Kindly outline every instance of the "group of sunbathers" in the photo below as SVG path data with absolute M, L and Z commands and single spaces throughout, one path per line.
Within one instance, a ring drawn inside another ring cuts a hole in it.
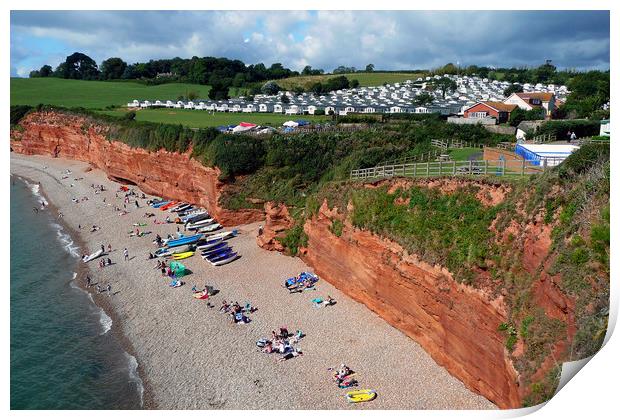
M 252 307 L 248 301 L 243 307 L 236 301 L 233 303 L 229 303 L 225 300 L 223 300 L 220 309 L 219 309 L 221 313 L 227 314 L 231 317 L 231 321 L 236 324 L 245 324 L 250 322 L 248 315 L 256 311 L 256 308 Z
M 303 354 L 301 348 L 293 346 L 296 344 L 305 336 L 301 330 L 297 330 L 295 334 L 291 334 L 286 327 L 280 327 L 278 331 L 273 330 L 272 332 L 271 339 L 263 338 L 257 341 L 257 346 L 262 347 L 262 352 L 270 354 L 275 353 L 281 355 L 280 361 L 288 360 Z

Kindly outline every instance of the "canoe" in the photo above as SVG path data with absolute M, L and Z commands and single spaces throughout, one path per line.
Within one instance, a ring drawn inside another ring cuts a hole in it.
M 210 254 L 214 252 L 219 251 L 227 247 L 227 243 L 220 240 L 218 243 L 214 244 L 209 248 L 200 250 L 201 251 L 201 255 L 205 255 Z
M 220 266 L 231 262 L 238 258 L 238 254 L 236 253 L 231 253 L 233 254 L 229 254 L 225 257 L 214 261 L 210 261 L 210 263 L 214 266 Z
M 168 240 L 170 241 L 165 242 L 166 246 L 170 248 L 197 242 L 201 239 L 202 239 L 203 235 L 202 234 L 198 234 L 196 235 L 188 236 L 173 240 Z
M 215 249 L 209 250 L 200 254 L 206 259 L 209 259 L 217 257 L 225 254 L 230 252 L 232 248 L 228 246 L 227 246 L 225 242 L 223 242 L 221 246 Z
M 199 245 L 198 245 L 196 249 L 201 251 L 208 250 L 216 246 L 221 243 L 222 243 L 222 239 L 220 238 L 216 238 L 218 239 L 209 240 Z
M 351 391 L 346 394 L 346 398 L 348 402 L 353 403 L 365 402 L 373 400 L 377 395 L 375 390 L 369 389 L 364 389 L 362 390 Z
M 205 218 L 201 220 L 187 224 L 187 229 L 193 230 L 210 224 L 214 222 L 214 218 Z
M 169 201 L 164 201 L 160 202 L 153 203 L 150 205 L 154 208 L 160 208 L 165 205 L 171 202 Z
M 191 205 L 187 203 L 179 203 L 175 206 L 170 208 L 170 211 L 173 212 L 179 212 L 184 210 L 190 207 Z
M 231 231 L 226 231 L 215 234 L 209 235 L 208 235 L 206 239 L 208 240 L 219 239 L 226 239 L 231 237 L 236 236 L 235 232 Z
M 87 263 L 87 262 L 91 261 L 100 256 L 105 252 L 101 249 L 99 249 L 99 250 L 83 258 L 83 262 Z
M 195 210 L 195 211 L 182 217 L 182 220 L 187 224 L 210 218 L 210 216 L 206 210 L 198 209 L 200 210 Z
M 172 254 L 172 258 L 175 260 L 179 260 L 183 259 L 188 258 L 194 255 L 194 251 L 190 251 L 188 252 L 178 253 Z
M 172 201 L 158 208 L 163 211 L 170 209 L 178 203 L 176 201 Z
M 215 223 L 208 225 L 198 229 L 198 233 L 199 232 L 203 233 L 210 232 L 220 229 L 222 226 L 218 223 Z

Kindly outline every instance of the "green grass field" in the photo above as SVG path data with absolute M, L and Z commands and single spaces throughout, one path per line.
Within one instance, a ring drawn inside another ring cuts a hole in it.
M 424 75 L 421 73 L 395 73 L 374 72 L 370 73 L 354 73 L 342 74 L 350 80 L 356 79 L 360 82 L 360 86 L 380 86 L 386 83 L 395 83 L 402 82 L 406 80 L 414 80 Z M 315 82 L 323 82 L 333 77 L 342 76 L 339 74 L 323 74 L 325 75 L 305 76 L 300 76 L 287 78 L 278 80 L 273 80 L 281 87 L 289 90 L 298 86 L 308 90 Z
M 167 109 L 145 109 L 136 112 L 136 120 L 141 121 L 147 121 L 159 123 L 180 124 L 194 128 L 213 127 L 223 125 L 235 125 L 241 122 L 247 122 L 262 125 L 270 125 L 276 127 L 287 121 L 301 119 L 313 122 L 329 121 L 330 117 L 323 116 L 303 115 L 297 115 L 293 116 L 287 115 L 267 113 L 227 113 L 217 112 L 211 115 L 207 111 L 193 110 Z M 101 113 L 109 115 L 118 116 L 124 115 L 127 111 L 119 110 L 113 111 L 101 111 Z
M 482 149 L 478 148 L 463 148 L 461 149 L 454 149 L 449 151 L 450 159 L 454 161 L 461 161 L 470 160 L 472 156 L 476 158 L 472 160 L 482 160 Z
M 202 98 L 206 98 L 210 89 L 209 85 L 201 85 L 173 83 L 154 86 L 149 86 L 134 82 L 110 82 L 73 80 L 54 78 L 10 78 L 10 105 L 36 105 L 41 104 L 62 106 L 66 107 L 103 108 L 110 106 L 123 106 L 135 99 L 142 100 L 150 99 L 175 100 L 181 95 L 185 96 L 187 92 L 194 91 Z

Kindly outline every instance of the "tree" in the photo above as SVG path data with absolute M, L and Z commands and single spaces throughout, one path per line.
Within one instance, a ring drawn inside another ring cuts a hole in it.
M 311 91 L 316 94 L 320 94 L 324 92 L 325 91 L 323 86 L 322 83 L 318 82 L 315 82 L 315 83 L 311 85 L 310 90 Z
M 531 110 L 524 110 L 517 107 L 510 113 L 509 124 L 514 127 L 516 127 L 523 121 L 531 121 L 540 120 L 544 119 L 545 115 L 544 109 L 540 108 L 534 108 Z
M 304 89 L 300 86 L 296 86 L 291 90 L 297 95 L 301 95 L 304 91 Z
M 71 79 L 94 80 L 99 79 L 99 71 L 96 63 L 92 58 L 82 53 L 76 52 L 66 57 L 65 65 L 62 69 L 63 78 Z
M 373 72 L 375 67 L 374 64 L 368 64 L 365 69 L 366 72 Z
M 101 63 L 101 73 L 102 79 L 107 80 L 114 80 L 121 79 L 127 67 L 127 63 L 120 58 L 116 57 L 112 57 L 105 60 Z
M 52 75 L 53 71 L 53 70 L 51 66 L 46 64 L 47 65 L 43 65 L 39 71 L 40 77 L 49 77 Z
M 352 79 L 349 83 L 349 87 L 351 88 L 355 88 L 359 87 L 360 83 L 359 80 L 355 79 Z
M 284 104 L 288 104 L 290 103 L 290 99 L 289 98 L 286 94 L 282 94 L 280 98 L 280 101 Z
M 537 68 L 535 73 L 537 82 L 542 83 L 551 81 L 556 71 L 556 67 L 551 64 L 551 60 L 547 60 L 545 64 L 542 65 Z
M 439 89 L 442 93 L 444 100 L 447 92 L 452 92 L 457 89 L 457 85 L 455 81 L 447 77 L 442 77 L 442 78 L 432 81 L 431 84 L 435 89 Z
M 263 93 L 267 95 L 274 95 L 278 93 L 278 92 L 282 90 L 280 86 L 276 83 L 272 81 L 269 81 L 262 86 L 261 91 Z
M 195 91 L 189 91 L 187 94 L 187 99 L 191 101 L 192 101 L 198 98 L 198 93 Z
M 523 87 L 519 84 L 513 84 L 509 86 L 503 91 L 503 95 L 506 97 L 508 97 L 514 93 L 518 93 L 523 92 Z
M 432 103 L 434 99 L 433 95 L 427 92 L 422 92 L 416 96 L 413 102 L 414 105 L 419 106 L 423 106 L 428 105 Z
M 309 65 L 308 65 L 304 67 L 301 73 L 303 75 L 311 75 L 312 73 L 312 67 Z
M 31 70 L 29 74 L 29 78 L 37 78 L 41 77 L 40 72 L 39 70 Z
M 213 100 L 221 100 L 229 98 L 228 94 L 230 85 L 226 80 L 213 74 L 209 80 L 209 84 L 211 88 L 208 94 L 208 97 Z
M 337 77 L 331 78 L 327 80 L 324 86 L 324 88 L 326 92 L 338 90 L 345 89 L 349 88 L 349 81 L 346 76 L 339 76 Z

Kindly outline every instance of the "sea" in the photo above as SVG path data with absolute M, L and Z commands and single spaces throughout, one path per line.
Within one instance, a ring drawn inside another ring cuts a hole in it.
M 40 207 L 45 198 L 41 194 L 37 185 L 15 176 L 11 176 L 10 197 L 10 406 L 12 410 L 29 409 L 141 409 L 143 402 L 143 384 L 137 372 L 137 360 L 125 351 L 111 330 L 112 320 L 102 309 L 95 305 L 91 294 L 78 287 L 76 281 L 80 252 L 73 240 L 48 210 L 34 212 L 33 207 Z

